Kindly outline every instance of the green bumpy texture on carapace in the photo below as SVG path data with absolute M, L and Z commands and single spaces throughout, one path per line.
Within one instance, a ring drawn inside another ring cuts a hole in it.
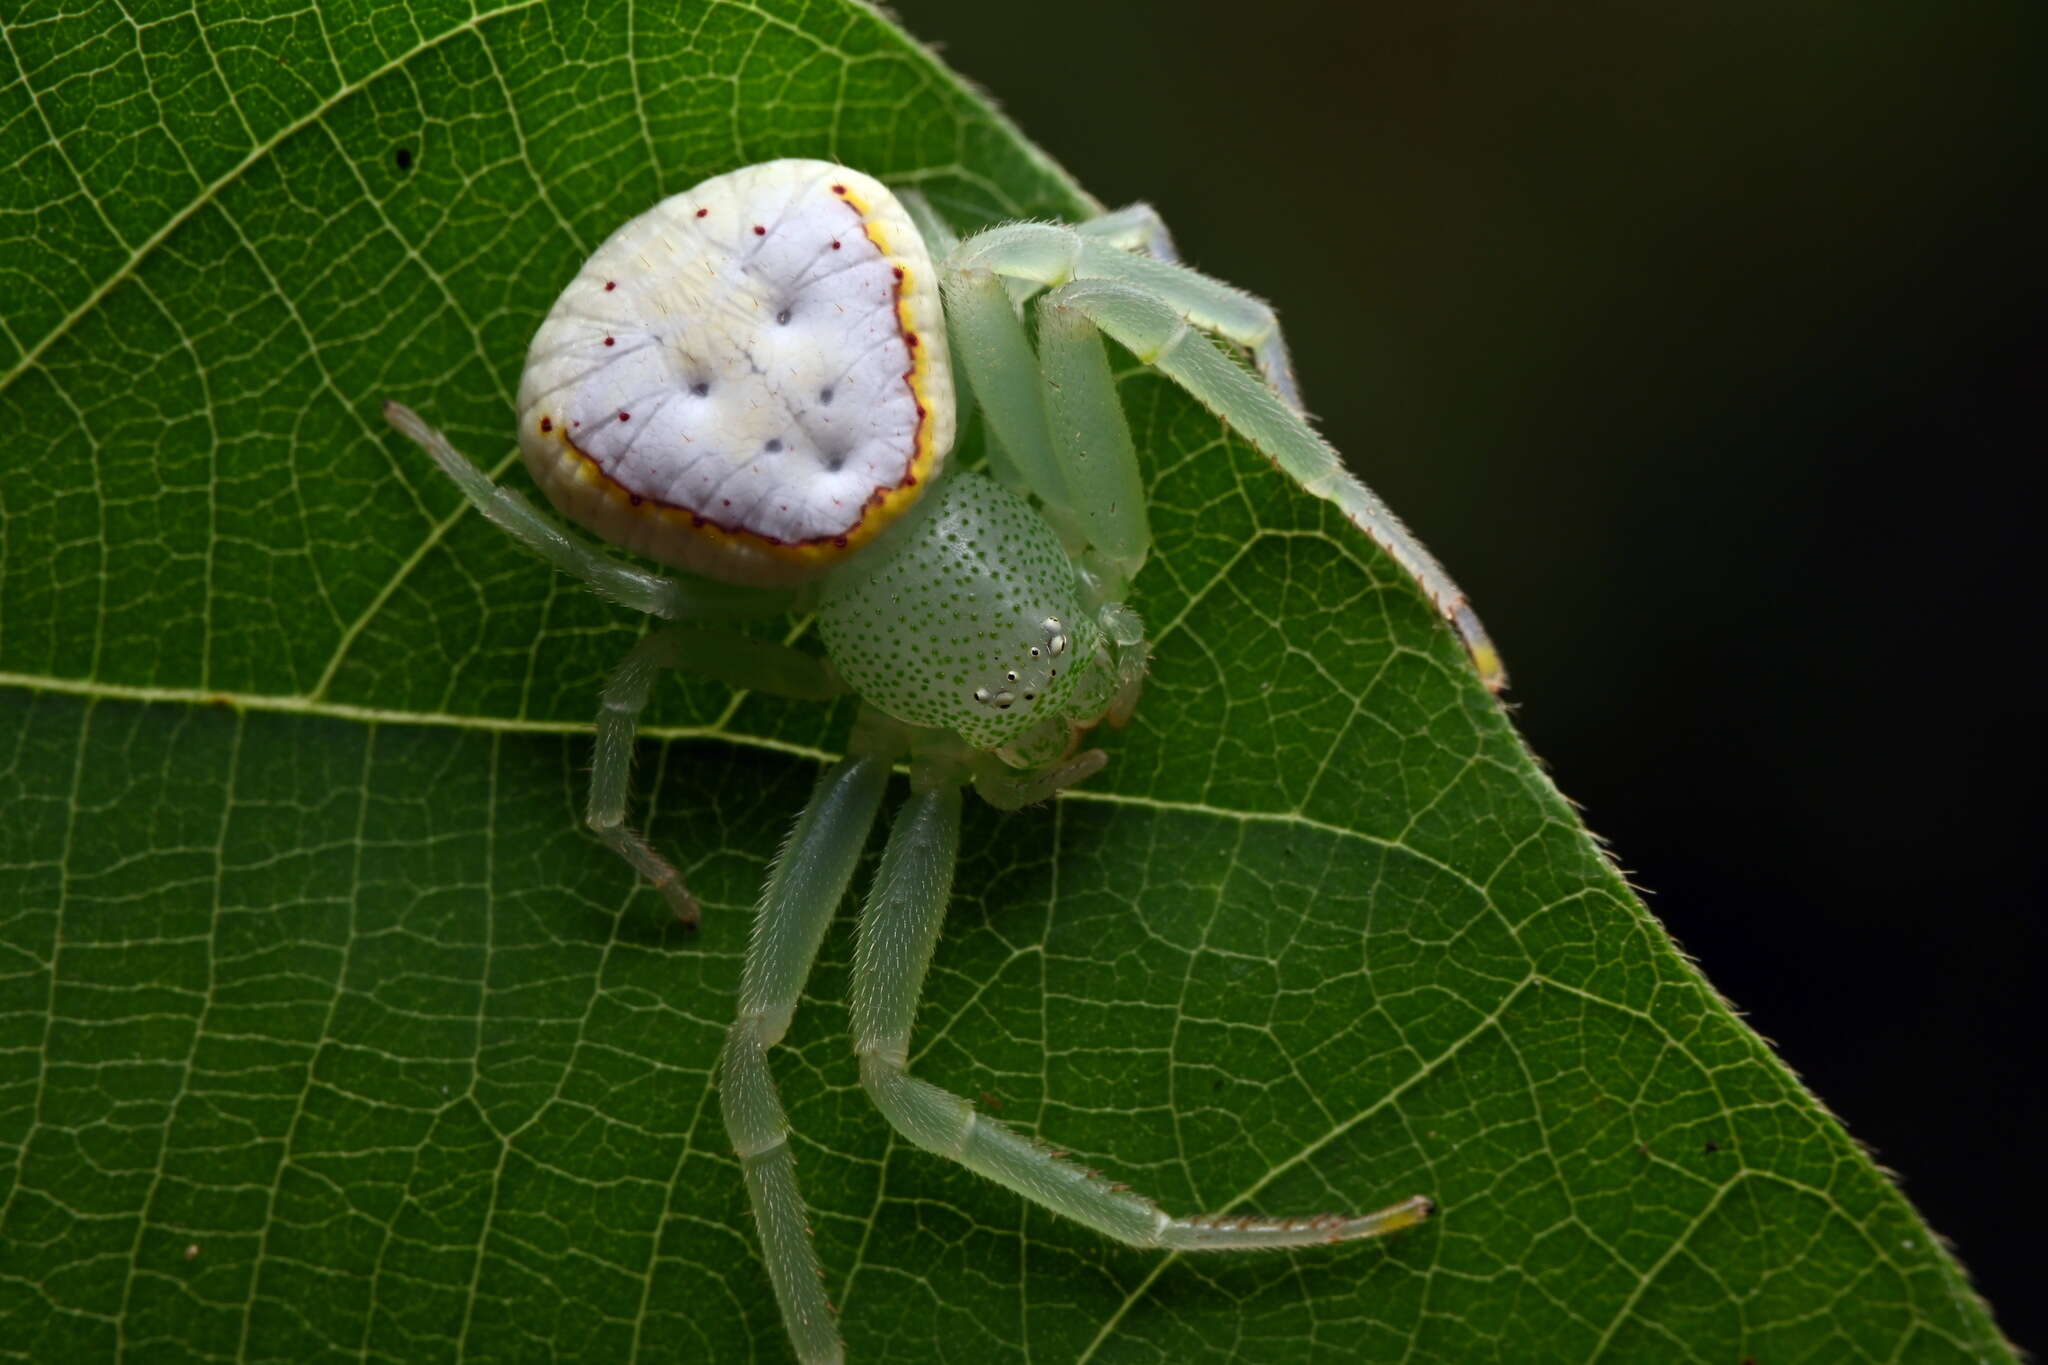
M 903 722 L 954 731 L 976 748 L 996 749 L 1064 708 L 1081 676 L 1093 665 L 1100 632 L 1081 606 L 1073 565 L 1051 526 L 1028 503 L 981 474 L 959 473 L 947 477 L 900 532 L 838 571 L 828 583 L 818 617 L 823 641 L 841 675 L 863 699 Z

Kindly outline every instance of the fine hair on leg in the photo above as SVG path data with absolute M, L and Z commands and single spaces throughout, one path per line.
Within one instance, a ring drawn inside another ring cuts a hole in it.
M 785 1035 L 826 929 L 849 884 L 888 778 L 887 759 L 851 756 L 823 773 L 770 871 L 748 944 L 736 1012 L 720 1062 L 718 1087 L 726 1129 L 742 1165 L 770 1281 L 797 1356 L 804 1365 L 834 1365 L 845 1358 L 796 1177 L 788 1124 L 766 1055 Z
M 1080 234 L 1098 238 L 1123 250 L 1142 250 L 1155 259 L 1171 263 L 1179 263 L 1180 258 L 1164 219 L 1151 205 L 1139 202 L 1103 214 L 1075 225 L 1074 230 Z
M 1276 313 L 1265 300 L 1174 261 L 1132 253 L 1109 238 L 1099 238 L 1073 228 L 1049 224 L 1022 223 L 999 226 L 965 240 L 949 259 L 949 267 L 963 271 L 982 270 L 1037 286 L 1054 287 L 1078 280 L 1101 280 L 1126 284 L 1159 299 L 1187 321 L 1250 350 L 1262 377 L 1287 406 L 1298 413 L 1305 411 Z
M 499 486 L 413 410 L 395 401 L 386 401 L 382 412 L 391 426 L 423 448 L 477 510 L 529 550 L 607 600 L 650 615 L 670 619 L 729 619 L 781 614 L 789 609 L 794 595 L 784 590 L 747 588 L 706 581 L 675 579 L 637 569 L 570 531 L 515 492 Z
M 1312 495 L 1330 502 L 1409 574 L 1461 638 L 1483 682 L 1495 691 L 1506 683 L 1499 656 L 1457 584 L 1381 499 L 1349 471 L 1336 451 L 1298 415 L 1164 301 L 1142 290 L 1111 281 L 1089 280 L 1066 285 L 1055 293 L 1139 359 L 1175 381 Z
M 1416 1197 L 1369 1215 L 1271 1218 L 1243 1214 L 1175 1219 L 1147 1199 L 1065 1158 L 1037 1140 L 979 1114 L 966 1099 L 908 1074 L 909 1042 L 915 1011 L 950 895 L 959 837 L 960 793 L 957 783 L 944 782 L 914 793 L 897 814 L 859 925 L 852 987 L 854 1038 L 863 1086 L 894 1127 L 918 1147 L 959 1164 L 1061 1215 L 1131 1246 L 1193 1251 L 1292 1247 L 1366 1238 L 1420 1223 L 1433 1209 L 1428 1199 Z
M 638 723 L 662 669 L 687 670 L 747 689 L 807 700 L 824 700 L 843 694 L 846 688 L 823 660 L 792 648 L 720 630 L 667 625 L 644 636 L 607 679 L 596 724 L 596 742 L 586 816 L 586 824 L 663 895 L 684 927 L 694 929 L 700 921 L 700 907 L 675 866 L 625 820 Z
M 596 741 L 585 822 L 601 840 L 632 866 L 665 897 L 683 927 L 697 928 L 701 907 L 684 882 L 678 869 L 625 821 L 638 721 L 661 669 L 672 666 L 680 641 L 672 628 L 645 635 L 614 670 L 606 684 L 596 725 Z

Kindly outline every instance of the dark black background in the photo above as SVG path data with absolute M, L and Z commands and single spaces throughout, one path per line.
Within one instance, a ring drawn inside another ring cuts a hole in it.
M 2041 1346 L 2043 1052 L 2032 999 L 2044 962 L 2035 548 L 2042 439 L 2044 232 L 2036 203 L 2048 130 L 2048 23 L 2035 3 L 1593 3 L 1033 0 L 1022 6 L 903 0 L 896 11 L 1107 203 L 1147 198 L 1165 213 L 1188 260 L 1275 300 L 1287 323 L 1307 397 L 1336 445 L 1453 569 L 1505 652 L 1520 726 L 1682 944 L 1951 1238 L 2016 1342 Z

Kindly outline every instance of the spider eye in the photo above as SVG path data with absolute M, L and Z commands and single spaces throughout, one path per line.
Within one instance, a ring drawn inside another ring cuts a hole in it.
M 906 722 L 952 730 L 975 749 L 997 749 L 1030 735 L 1037 748 L 1067 741 L 1065 727 L 1042 721 L 1087 710 L 1087 698 L 1072 709 L 1067 705 L 1087 670 L 1060 657 L 1048 667 L 1049 642 L 1039 631 L 1047 618 L 1074 622 L 1074 653 L 1087 660 L 1095 638 L 1092 621 L 1079 610 L 1073 565 L 1050 526 L 1015 495 L 980 473 L 964 472 L 944 478 L 890 553 L 849 563 L 825 580 L 818 620 L 827 652 L 865 701 Z M 789 433 L 784 442 L 810 456 L 809 446 Z M 849 472 L 861 466 L 864 456 L 855 453 L 846 461 Z

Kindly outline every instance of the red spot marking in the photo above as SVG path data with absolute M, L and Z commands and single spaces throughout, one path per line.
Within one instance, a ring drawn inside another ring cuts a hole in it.
M 848 542 L 846 536 L 838 536 L 834 538 L 834 546 L 841 549 L 847 548 Z
M 708 214 L 708 209 L 704 208 L 699 208 L 696 212 L 695 216 L 700 219 L 706 217 Z
M 605 285 L 606 292 L 610 292 L 616 289 L 616 281 L 607 281 Z
M 921 403 L 916 406 L 917 415 L 922 419 L 926 414 L 926 409 Z
M 904 272 L 901 267 L 897 267 L 892 271 L 896 280 L 901 281 L 904 277 Z
M 765 236 L 765 227 L 760 225 L 754 225 L 753 232 L 758 236 Z
M 552 428 L 551 420 L 547 417 L 543 417 L 540 421 L 539 425 L 540 431 L 544 434 L 551 432 Z
M 580 427 L 580 420 L 573 420 L 572 423 L 572 427 Z
M 917 486 L 918 481 L 915 474 L 905 476 L 903 487 L 913 487 Z
M 692 521 L 693 527 L 700 528 L 706 524 L 705 518 L 700 515 L 693 515 Z
M 604 340 L 604 345 L 608 347 L 615 345 L 615 337 L 607 336 Z
M 831 249 L 836 250 L 841 249 L 841 242 L 837 240 L 833 240 L 831 243 Z
M 629 494 L 631 505 L 638 506 L 642 504 L 644 500 L 641 494 Z
M 847 192 L 846 186 L 842 184 L 836 184 L 832 186 L 833 193 L 844 196 Z
M 622 410 L 619 414 L 619 421 L 623 423 L 629 420 L 630 414 Z
M 906 332 L 905 337 L 906 345 L 910 347 L 915 347 L 918 343 L 918 339 L 915 333 Z
M 723 506 L 730 506 L 732 501 L 728 498 L 720 500 Z

